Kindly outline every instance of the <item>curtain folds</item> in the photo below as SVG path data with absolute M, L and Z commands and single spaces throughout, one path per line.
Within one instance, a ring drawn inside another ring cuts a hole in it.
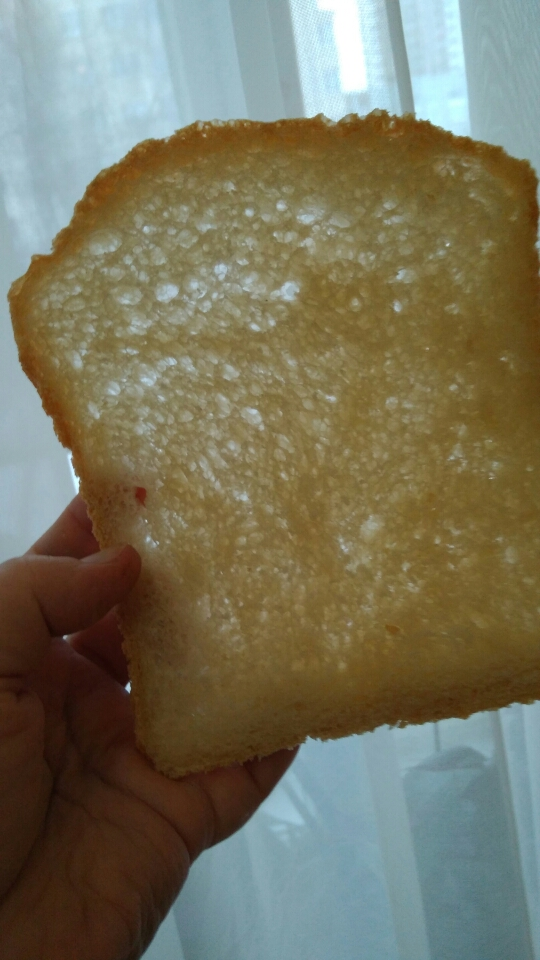
M 415 113 L 458 133 L 496 142 L 540 167 L 540 8 L 534 0 L 272 0 L 4 0 L 0 6 L 0 251 L 0 560 L 24 550 L 57 515 L 73 494 L 69 466 L 34 391 L 19 369 L 5 301 L 8 284 L 25 269 L 31 254 L 46 251 L 90 179 L 142 139 L 163 136 L 197 119 L 246 117 L 263 120 L 323 113 L 332 118 L 376 108 Z M 397 731 L 385 730 L 332 743 L 307 742 L 284 781 L 240 833 L 201 857 L 146 957 L 151 960 L 432 960 L 540 960 L 540 704 Z

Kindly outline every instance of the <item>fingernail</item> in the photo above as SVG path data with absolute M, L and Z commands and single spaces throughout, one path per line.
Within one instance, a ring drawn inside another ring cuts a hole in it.
M 105 564 L 113 562 L 118 558 L 125 548 L 125 544 L 119 546 L 111 547 L 95 553 L 83 558 L 82 563 L 90 565 L 91 564 Z

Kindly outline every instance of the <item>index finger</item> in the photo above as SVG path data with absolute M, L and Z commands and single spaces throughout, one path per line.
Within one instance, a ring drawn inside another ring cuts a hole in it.
M 87 513 L 86 505 L 78 494 L 71 502 L 58 519 L 36 542 L 27 553 L 33 555 L 63 556 L 81 559 L 99 550 L 99 546 L 92 532 L 92 525 Z

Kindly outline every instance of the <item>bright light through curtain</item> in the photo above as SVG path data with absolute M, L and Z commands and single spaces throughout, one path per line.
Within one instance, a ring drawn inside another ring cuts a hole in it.
M 90 179 L 142 138 L 163 136 L 196 119 L 247 117 L 264 120 L 323 112 L 333 118 L 377 108 L 418 114 L 454 131 L 497 142 L 540 165 L 540 8 L 534 0 L 275 0 L 2 0 L 0 7 L 0 287 L 0 556 L 23 551 L 69 500 L 73 489 L 67 462 L 34 393 L 19 370 L 3 296 L 11 280 L 25 270 L 31 253 L 46 251 Z M 540 960 L 540 707 L 535 705 L 398 731 L 382 730 L 330 744 L 308 742 L 283 782 L 242 832 L 199 859 L 185 888 L 147 954 L 148 960 L 471 960 Z

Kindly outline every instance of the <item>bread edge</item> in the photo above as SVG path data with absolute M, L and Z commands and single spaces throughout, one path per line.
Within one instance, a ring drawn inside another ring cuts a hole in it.
M 279 737 L 250 745 L 242 752 L 223 752 L 203 758 L 188 758 L 182 763 L 174 763 L 155 752 L 152 757 L 145 744 L 144 730 L 137 729 L 137 745 L 159 772 L 175 779 L 188 775 L 241 764 L 268 756 L 276 751 L 292 749 L 310 739 L 325 741 L 371 732 L 384 725 L 394 729 L 443 720 L 449 718 L 466 719 L 478 711 L 493 711 L 507 707 L 512 703 L 531 704 L 537 699 L 540 682 L 540 656 L 534 667 L 528 666 L 514 680 L 510 692 L 505 677 L 469 692 L 465 699 L 461 687 L 447 694 L 436 709 L 424 707 L 419 697 L 416 710 L 408 714 L 408 719 L 404 720 L 394 713 L 388 703 L 380 704 L 377 710 L 364 709 L 365 714 L 371 713 L 369 721 L 348 717 L 338 723 L 321 725 L 317 728 L 310 728 L 309 734 L 299 730 L 288 737 Z

